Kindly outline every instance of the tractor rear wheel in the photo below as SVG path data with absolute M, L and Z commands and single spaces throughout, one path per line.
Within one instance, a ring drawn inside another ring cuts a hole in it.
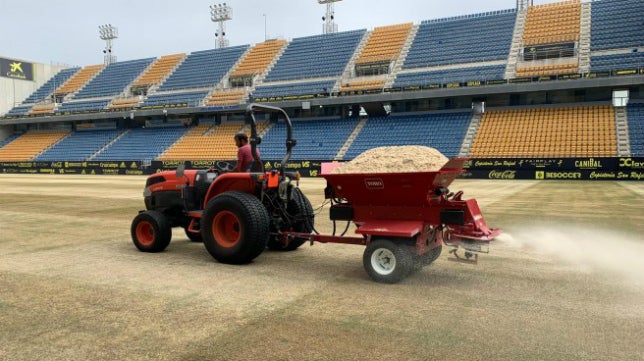
M 309 234 L 313 231 L 314 223 L 313 207 L 308 199 L 299 188 L 293 188 L 291 192 L 291 198 L 287 205 L 287 212 L 290 219 L 283 220 L 281 229 L 278 231 L 289 231 Z M 286 246 L 274 236 L 269 239 L 268 246 L 269 249 L 279 251 L 292 251 L 296 249 L 306 242 L 307 238 L 298 238 L 292 239 Z
M 164 214 L 158 211 L 150 210 L 138 214 L 133 220 L 131 227 L 131 236 L 134 244 L 140 251 L 153 253 L 165 250 L 171 241 L 172 231 L 170 222 Z
M 269 233 L 269 215 L 262 203 L 254 195 L 235 191 L 230 191 L 220 194 L 209 201 L 201 221 L 201 233 L 205 247 L 212 256 L 219 262 L 231 264 L 241 264 L 248 263 L 261 254 L 267 245 Z
M 364 252 L 363 257 L 363 266 L 370 277 L 377 282 L 393 284 L 399 282 L 410 274 L 413 269 L 413 256 L 408 245 L 400 244 L 387 239 L 377 239 L 369 243 Z

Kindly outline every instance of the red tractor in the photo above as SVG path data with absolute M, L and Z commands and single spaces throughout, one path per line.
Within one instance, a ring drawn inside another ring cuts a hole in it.
M 251 126 L 250 144 L 255 162 L 262 170 L 246 173 L 233 173 L 214 170 L 186 170 L 181 167 L 176 170 L 157 173 L 148 178 L 144 192 L 146 211 L 141 211 L 134 219 L 131 226 L 132 240 L 138 249 L 145 252 L 161 252 L 169 245 L 173 227 L 182 227 L 192 241 L 202 241 L 210 254 L 219 262 L 233 264 L 249 263 L 267 248 L 282 251 L 295 250 L 305 242 L 337 243 L 366 245 L 362 262 L 369 276 L 377 282 L 394 283 L 403 279 L 414 270 L 430 264 L 440 255 L 443 243 L 454 248 L 451 252 L 461 261 L 475 263 L 479 252 L 487 252 L 489 243 L 501 230 L 488 229 L 475 200 L 461 200 L 462 192 L 450 193 L 447 188 L 462 171 L 465 159 L 453 159 L 437 172 L 353 174 L 322 174 L 327 181 L 325 197 L 331 203 L 330 214 L 334 231 L 332 235 L 322 235 L 315 230 L 313 209 L 309 201 L 297 186 L 299 174 L 285 172 L 287 162 L 296 143 L 292 136 L 292 124 L 286 112 L 279 108 L 255 104 L 250 104 L 245 115 Z M 256 149 L 262 140 L 257 136 L 255 116 L 256 111 L 279 113 L 287 125 L 286 153 L 279 170 L 265 171 Z M 345 231 L 336 236 L 336 224 L 339 220 L 347 223 Z M 352 223 L 356 226 L 357 237 L 344 236 Z M 455 252 L 460 248 L 466 249 L 463 258 Z

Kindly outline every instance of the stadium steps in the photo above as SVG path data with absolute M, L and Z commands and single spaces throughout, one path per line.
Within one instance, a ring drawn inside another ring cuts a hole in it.
M 510 52 L 508 57 L 504 79 L 511 79 L 516 77 L 516 68 L 520 53 L 523 41 L 523 33 L 525 29 L 527 13 L 527 9 L 518 12 L 517 14 Z
M 471 119 L 470 124 L 467 131 L 465 136 L 459 153 L 459 157 L 469 157 L 471 150 L 472 144 L 476 135 L 482 118 L 481 114 L 474 114 Z
M 156 93 L 161 85 L 185 62 L 188 57 L 188 54 L 184 54 L 186 55 L 179 61 L 178 61 L 172 69 L 166 73 L 164 77 L 159 81 L 157 83 L 150 86 L 147 92 L 147 95 L 149 95 Z M 147 98 L 147 96 L 141 101 L 141 105 Z
M 228 70 L 221 79 L 218 84 L 216 84 L 206 97 L 206 99 L 209 99 L 213 93 L 228 90 L 230 89 L 229 84 L 229 80 L 230 76 L 234 70 L 238 68 L 239 66 L 248 55 L 254 47 L 249 46 L 244 52 L 237 60 Z
M 263 72 L 255 77 L 250 88 L 248 89 L 246 98 L 243 98 L 242 101 L 248 103 L 249 101 L 250 95 L 254 93 L 256 87 L 263 84 L 266 77 L 273 68 L 278 61 L 282 56 L 288 47 L 289 43 L 287 41 L 282 48 L 278 51 L 274 58 L 269 64 Z
M 626 107 L 615 107 L 616 136 L 617 138 L 617 149 L 619 157 L 627 157 L 631 155 L 629 136 L 628 121 Z
M 591 3 L 582 3 L 581 6 L 580 37 L 579 46 L 579 72 L 583 74 L 584 73 L 590 73 L 590 60 L 591 38 Z
M 354 129 L 338 152 L 334 157 L 333 160 L 342 160 L 353 142 L 364 127 L 367 122 L 367 118 L 365 118 L 360 120 Z
M 402 65 L 403 65 L 415 38 L 419 28 L 419 25 L 415 24 L 410 31 L 408 36 L 403 46 L 399 57 L 394 66 L 391 70 L 388 78 L 384 85 L 385 90 L 392 87 L 396 79 L 397 75 L 402 69 Z
M 121 133 L 100 149 L 89 157 L 88 160 L 90 161 L 92 160 L 117 141 L 130 131 L 130 129 L 127 130 Z
M 349 82 L 351 78 L 355 76 L 355 63 L 368 41 L 368 40 L 373 32 L 374 31 L 366 31 L 355 50 L 352 56 L 346 66 L 341 77 L 338 78 L 335 84 L 332 89 L 332 93 L 339 92 L 343 84 Z

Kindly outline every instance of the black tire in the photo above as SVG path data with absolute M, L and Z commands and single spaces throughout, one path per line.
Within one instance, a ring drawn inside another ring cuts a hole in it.
M 368 275 L 376 282 L 393 284 L 398 282 L 405 278 L 412 272 L 414 263 L 411 247 L 407 245 L 393 242 L 387 239 L 377 239 L 368 244 L 363 255 L 363 265 Z
M 170 222 L 164 214 L 158 211 L 150 210 L 138 214 L 133 220 L 131 226 L 131 235 L 133 243 L 140 251 L 153 253 L 160 252 L 166 249 L 171 240 L 172 234 L 172 230 Z
M 418 270 L 433 263 L 437 259 L 438 259 L 441 254 L 442 250 L 442 245 L 437 246 L 439 247 L 434 248 L 422 255 L 418 256 L 414 254 L 414 270 Z
M 199 243 L 203 242 L 203 239 L 201 233 L 196 233 L 188 231 L 188 227 L 184 227 L 184 230 L 186 235 L 189 239 L 190 241 L 194 242 Z
M 293 188 L 291 192 L 291 198 L 288 203 L 287 208 L 287 212 L 292 222 L 287 221 L 283 222 L 283 227 L 278 231 L 290 231 L 309 234 L 313 231 L 314 225 L 313 207 L 307 197 L 303 194 L 299 188 Z M 277 251 L 292 251 L 296 249 L 306 242 L 307 238 L 299 238 L 293 239 L 286 245 L 273 236 L 268 240 L 268 248 Z
M 208 203 L 201 222 L 201 232 L 204 244 L 209 253 L 219 262 L 230 264 L 243 264 L 248 263 L 261 254 L 266 247 L 269 235 L 269 215 L 262 203 L 254 195 L 235 191 L 229 191 L 216 196 Z

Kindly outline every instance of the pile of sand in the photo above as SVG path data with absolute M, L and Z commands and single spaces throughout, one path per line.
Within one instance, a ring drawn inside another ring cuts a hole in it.
M 388 173 L 437 171 L 449 160 L 444 155 L 434 148 L 422 146 L 388 146 L 370 149 L 364 152 L 352 160 L 336 168 L 331 172 L 334 174 L 363 173 Z

